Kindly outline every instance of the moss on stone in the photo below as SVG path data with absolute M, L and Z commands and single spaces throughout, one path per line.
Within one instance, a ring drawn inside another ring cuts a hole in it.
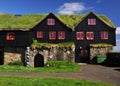
M 90 44 L 90 47 L 103 47 L 114 46 L 112 44 L 108 44 L 100 43 L 98 44 Z
M 53 43 L 42 43 L 44 42 L 41 43 L 36 40 L 33 40 L 33 42 L 31 46 L 31 47 L 35 48 L 36 47 L 42 48 L 43 47 L 49 48 L 54 46 L 59 47 L 70 47 L 74 46 L 74 42 L 70 42 L 58 43 L 57 44 Z

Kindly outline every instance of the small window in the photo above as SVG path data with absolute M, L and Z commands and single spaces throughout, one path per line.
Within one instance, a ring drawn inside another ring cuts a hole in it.
M 80 57 L 84 57 L 84 51 L 82 50 L 80 50 Z
M 43 38 L 43 32 L 41 31 L 37 31 L 37 38 Z
M 84 32 L 76 32 L 76 39 L 79 40 L 84 40 Z
M 102 31 L 100 32 L 101 38 L 101 40 L 107 40 L 108 38 L 108 32 L 106 31 Z
M 89 18 L 88 21 L 88 25 L 96 25 L 96 19 L 92 18 Z
M 15 33 L 11 32 L 9 33 L 7 33 L 6 40 L 15 40 Z
M 47 24 L 50 25 L 55 25 L 55 20 L 53 18 L 49 18 L 48 20 L 47 18 Z
M 88 57 L 88 51 L 86 50 L 82 50 L 84 49 L 80 50 L 80 57 Z
M 50 31 L 49 34 L 49 39 L 52 40 L 56 40 L 56 32 L 54 31 Z
M 60 40 L 64 40 L 65 38 L 65 32 L 63 31 L 59 31 L 58 34 L 58 39 Z
M 94 40 L 94 32 L 86 32 L 86 39 L 89 40 Z

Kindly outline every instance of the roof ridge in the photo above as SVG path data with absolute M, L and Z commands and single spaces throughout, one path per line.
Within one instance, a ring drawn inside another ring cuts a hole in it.
M 4 28 L 8 29 L 9 27 L 14 28 L 31 28 L 35 27 L 35 26 L 46 18 L 51 12 L 47 14 L 24 14 L 20 17 L 19 18 L 15 18 L 13 14 L 4 14 L 0 15 L 0 27 L 1 29 Z M 105 15 L 104 14 L 103 18 L 101 14 L 96 14 L 92 11 L 89 12 L 85 14 L 74 14 L 70 15 L 64 14 L 55 14 L 51 13 L 54 15 L 65 25 L 70 28 L 73 29 L 80 23 L 90 14 L 92 13 L 93 14 L 104 23 L 108 26 L 112 28 L 115 28 L 115 26 L 107 16 Z

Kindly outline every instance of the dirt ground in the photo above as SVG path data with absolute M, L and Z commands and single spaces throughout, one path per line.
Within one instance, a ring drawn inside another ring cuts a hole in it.
M 103 82 L 111 83 L 115 84 L 120 85 L 120 67 L 107 67 L 99 65 L 92 65 L 88 64 L 90 65 L 86 64 L 88 65 L 80 65 L 80 67 L 81 67 L 83 71 L 81 72 L 77 72 L 71 73 L 73 72 L 69 73 L 25 73 L 9 72 L 0 72 L 0 75 L 12 75 L 27 76 L 31 76 L 29 77 L 38 76 L 40 77 L 45 76 L 60 77 L 69 78 L 82 79 L 94 81 Z

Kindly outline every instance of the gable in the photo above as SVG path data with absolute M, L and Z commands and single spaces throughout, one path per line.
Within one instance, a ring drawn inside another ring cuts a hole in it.
M 94 18 L 93 19 L 95 18 L 97 22 L 98 20 L 104 24 L 102 25 L 105 25 L 113 29 L 115 29 L 115 27 L 107 16 L 103 15 L 97 15 L 92 12 L 89 13 L 83 18 L 84 19 L 80 21 L 76 26 L 77 27 L 84 21 L 86 22 L 84 22 L 85 26 L 88 25 L 89 27 L 88 22 L 89 17 L 90 18 Z M 85 20 L 86 20 L 87 21 L 85 21 Z M 96 25 L 97 25 L 97 24 L 96 23 Z
M 42 29 L 46 28 L 50 28 L 55 29 L 56 27 L 56 30 L 61 28 L 62 29 L 72 31 L 71 28 L 67 27 L 69 26 L 65 26 L 67 25 L 63 23 L 57 16 L 52 13 L 49 13 L 45 18 L 36 25 L 33 29 L 36 30 L 40 28 L 44 28 Z M 48 21 L 47 20 L 49 19 L 54 19 L 55 25 L 48 25 Z

